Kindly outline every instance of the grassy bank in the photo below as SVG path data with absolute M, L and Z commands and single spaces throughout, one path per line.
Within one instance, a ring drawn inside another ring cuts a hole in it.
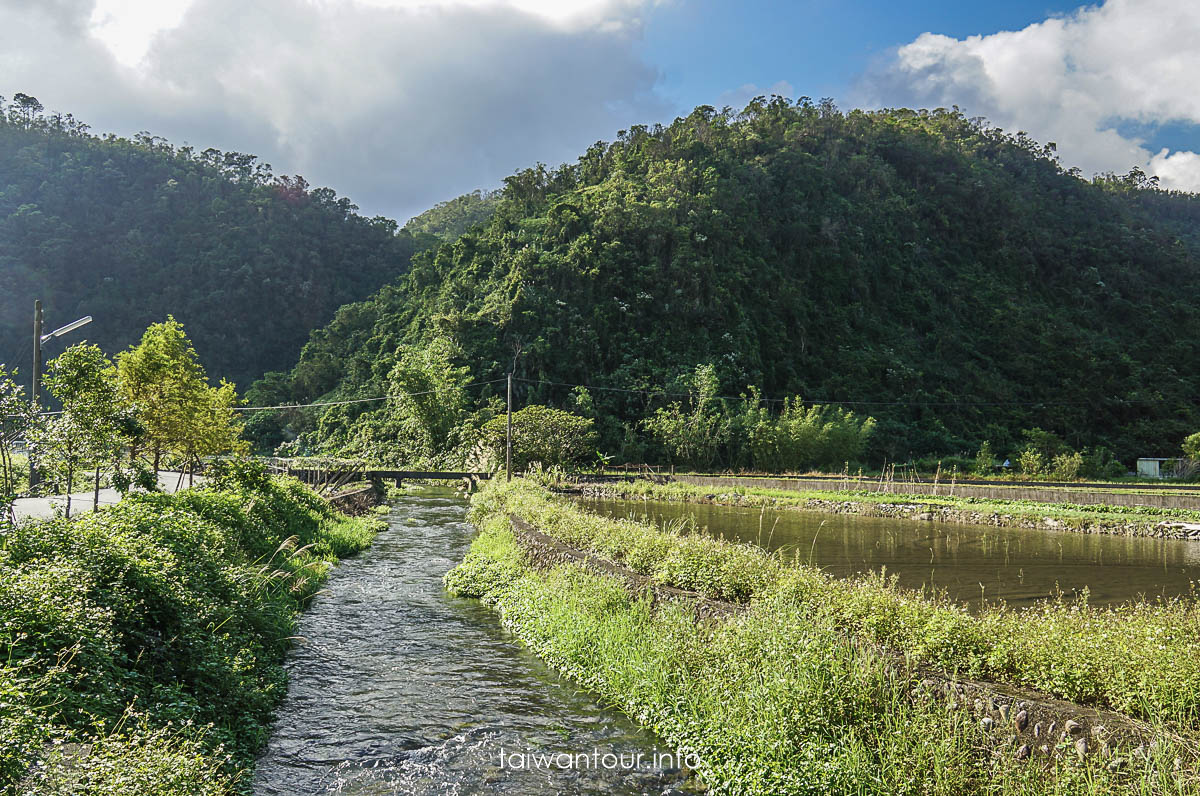
M 1056 604 L 1032 611 L 995 610 L 973 617 L 954 604 L 932 602 L 877 579 L 839 580 L 747 547 L 705 537 L 666 533 L 650 525 L 593 516 L 529 483 L 492 484 L 476 497 L 472 515 L 483 531 L 466 558 L 445 580 L 452 592 L 481 597 L 496 607 L 505 622 L 546 660 L 674 743 L 701 755 L 703 779 L 722 791 L 748 793 L 858 792 L 891 793 L 1109 792 L 1118 788 L 1148 793 L 1196 792 L 1193 779 L 1173 773 L 1174 755 L 1164 744 L 1148 763 L 1125 758 L 1115 773 L 1097 756 L 1078 762 L 1073 754 L 1019 763 L 1009 751 L 993 755 L 1002 740 L 982 732 L 977 718 L 938 701 L 913 700 L 912 691 L 922 667 L 1031 686 L 1076 702 L 1107 706 L 1193 734 L 1200 705 L 1200 612 L 1190 600 L 1101 611 L 1082 604 Z M 664 583 L 749 605 L 741 618 L 699 621 L 680 607 L 653 608 L 612 581 L 573 565 L 532 568 L 508 526 L 507 514 L 518 514 L 544 533 Z M 889 649 L 904 656 L 898 670 Z
M 246 790 L 244 773 L 267 738 L 272 711 L 286 690 L 282 664 L 299 610 L 320 585 L 332 561 L 368 546 L 379 520 L 344 518 L 294 479 L 269 479 L 254 468 L 239 468 L 207 487 L 171 495 L 139 495 L 97 514 L 0 528 L 0 794 L 223 794 Z
M 658 484 L 645 480 L 588 484 L 583 487 L 590 493 L 622 498 L 688 502 L 702 502 L 757 507 L 790 508 L 837 513 L 857 513 L 872 516 L 892 516 L 1000 526 L 1037 528 L 1045 527 L 1086 532 L 1137 535 L 1186 535 L 1189 531 L 1164 528 L 1169 523 L 1200 523 L 1200 511 L 1143 506 L 1055 503 L 1026 500 L 1005 500 L 952 496 L 915 495 L 857 490 L 823 490 L 797 491 L 748 487 L 711 487 L 680 483 Z

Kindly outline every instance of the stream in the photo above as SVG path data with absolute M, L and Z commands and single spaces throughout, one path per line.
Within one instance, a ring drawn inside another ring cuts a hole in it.
M 501 626 L 494 611 L 474 600 L 449 597 L 442 587 L 442 575 L 462 559 L 476 531 L 465 519 L 467 502 L 450 489 L 431 488 L 398 500 L 371 548 L 340 563 L 299 623 L 298 640 L 287 661 L 290 684 L 269 742 L 258 763 L 254 784 L 255 796 L 327 794 L 512 794 L 687 793 L 688 779 L 672 759 L 671 750 L 620 712 L 604 707 L 552 671 Z

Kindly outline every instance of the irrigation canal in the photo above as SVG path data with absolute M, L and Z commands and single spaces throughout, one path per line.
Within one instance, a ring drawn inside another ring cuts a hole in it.
M 1193 581 L 1200 582 L 1200 543 L 1194 541 L 940 523 L 809 512 L 656 501 L 579 498 L 583 507 L 613 517 L 647 519 L 661 524 L 691 518 L 709 533 L 778 550 L 788 557 L 811 563 L 838 577 L 884 568 L 908 588 L 932 587 L 945 590 L 950 597 L 978 607 L 982 598 L 991 603 L 1001 599 L 1012 605 L 1029 605 L 1060 592 L 1069 597 L 1087 588 L 1091 605 L 1109 605 L 1142 596 L 1152 599 L 1190 593 Z
M 388 527 L 364 553 L 341 562 L 300 622 L 298 644 L 288 657 L 289 689 L 268 745 L 259 761 L 254 786 L 256 796 L 311 794 L 437 794 L 680 793 L 686 778 L 676 767 L 654 764 L 655 755 L 671 752 L 621 714 L 601 706 L 568 681 L 555 675 L 500 626 L 491 610 L 473 600 L 450 598 L 442 588 L 441 576 L 463 558 L 475 531 L 465 520 L 467 503 L 450 489 L 431 489 L 401 499 L 393 506 Z M 546 768 L 532 755 L 587 755 L 588 759 Z M 643 765 L 627 766 L 640 752 Z

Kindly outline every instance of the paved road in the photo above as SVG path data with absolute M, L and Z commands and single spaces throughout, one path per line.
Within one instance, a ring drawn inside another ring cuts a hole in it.
M 37 498 L 20 498 L 14 502 L 14 511 L 18 521 L 29 518 L 49 518 L 54 516 L 56 507 L 65 506 L 66 496 L 60 495 Z M 92 511 L 94 494 L 92 489 L 84 492 L 72 493 L 72 514 Z M 174 492 L 179 481 L 179 473 L 164 471 L 159 473 L 159 488 L 166 492 Z M 112 505 L 120 500 L 120 493 L 112 488 L 102 488 L 100 492 L 100 506 Z M 199 485 L 204 480 L 202 476 L 195 476 L 195 484 Z M 183 480 L 183 487 L 187 487 L 186 475 Z

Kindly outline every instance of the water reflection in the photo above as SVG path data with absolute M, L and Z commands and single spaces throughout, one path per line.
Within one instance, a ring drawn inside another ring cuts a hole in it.
M 619 713 L 603 708 L 553 673 L 499 626 L 494 613 L 474 600 L 449 598 L 442 589 L 441 576 L 461 559 L 475 532 L 464 519 L 466 503 L 447 490 L 404 498 L 390 516 L 389 527 L 366 553 L 341 563 L 300 623 L 303 640 L 289 656 L 290 689 L 256 773 L 254 789 L 259 796 L 289 794 L 672 793 L 685 778 L 667 756 L 671 751 Z M 552 759 L 528 757 L 525 753 L 558 755 Z
M 610 516 L 648 518 L 660 524 L 689 516 L 713 534 L 782 551 L 787 557 L 816 564 L 837 577 L 885 568 L 909 588 L 940 588 L 956 599 L 978 605 L 982 597 L 989 601 L 1002 599 L 1013 605 L 1028 604 L 1054 595 L 1059 589 L 1069 597 L 1088 589 L 1091 604 L 1106 605 L 1141 596 L 1153 597 L 1189 594 L 1192 580 L 1200 580 L 1200 543 L 1176 540 L 964 525 L 794 511 L 646 501 L 584 499 L 579 501 L 591 510 Z

